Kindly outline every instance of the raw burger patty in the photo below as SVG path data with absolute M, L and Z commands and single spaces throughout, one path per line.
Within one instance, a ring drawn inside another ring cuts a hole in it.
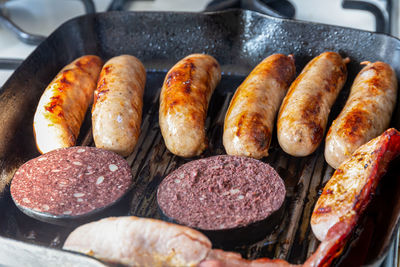
M 120 156 L 112 152 L 92 147 L 71 147 L 54 150 L 29 161 L 20 167 L 14 176 L 11 185 L 11 191 L 12 197 L 16 204 L 30 209 L 55 215 L 80 215 L 108 205 L 120 198 L 129 188 L 132 182 L 132 177 L 130 168 L 127 162 Z
M 282 180 L 274 169 L 267 164 L 255 159 L 235 156 L 221 155 L 189 162 L 171 173 L 163 180 L 159 187 L 157 196 L 158 204 L 165 215 L 181 224 L 204 230 L 212 230 L 229 229 L 248 225 L 252 223 L 266 219 L 270 214 L 279 209 L 284 200 L 286 191 Z

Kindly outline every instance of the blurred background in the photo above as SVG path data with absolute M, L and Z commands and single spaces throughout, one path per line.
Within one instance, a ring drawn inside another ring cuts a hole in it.
M 71 18 L 88 13 L 115 10 L 150 11 L 182 11 L 197 12 L 222 10 L 232 8 L 240 8 L 254 10 L 274 16 L 351 27 L 371 31 L 385 32 L 397 37 L 399 36 L 399 21 L 398 17 L 399 9 L 398 0 L 311 0 L 143 0 L 139 1 L 125 0 L 0 0 L 0 87 L 6 81 L 18 64 L 32 52 L 40 41 L 47 36 L 63 23 Z

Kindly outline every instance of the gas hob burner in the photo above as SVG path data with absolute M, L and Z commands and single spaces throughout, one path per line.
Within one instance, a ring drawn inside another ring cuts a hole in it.
M 285 0 L 212 0 L 206 7 L 205 11 L 219 11 L 234 8 L 240 8 L 259 12 L 268 15 L 281 18 L 293 18 L 295 14 L 295 8 L 289 1 Z M 393 0 L 342 0 L 342 7 L 346 9 L 357 9 L 371 12 L 375 16 L 376 22 L 376 32 L 391 33 L 392 24 L 396 23 L 392 17 L 391 11 L 393 7 Z

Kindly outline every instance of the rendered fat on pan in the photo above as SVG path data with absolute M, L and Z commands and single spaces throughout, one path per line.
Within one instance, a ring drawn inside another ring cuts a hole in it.
M 354 80 L 349 97 L 344 107 L 339 115 L 333 122 L 327 134 L 325 145 L 325 158 L 329 165 L 336 169 L 344 161 L 349 158 L 358 147 L 380 134 L 389 127 L 390 120 L 397 100 L 397 79 L 394 71 L 391 66 L 383 62 L 363 62 L 360 64 L 366 64 Z
M 277 124 L 277 131 L 278 141 L 282 149 L 287 153 L 293 156 L 306 156 L 314 152 L 322 141 L 326 127 L 330 110 L 345 82 L 347 77 L 347 70 L 346 65 L 349 61 L 348 57 L 344 59 L 337 53 L 333 52 L 325 52 L 316 57 L 307 64 L 301 73 L 291 85 L 288 92 L 283 101 L 278 115 Z
M 215 88 L 221 79 L 221 74 L 220 67 L 217 61 L 211 56 L 203 54 L 192 54 L 181 60 L 168 71 L 161 91 L 160 98 L 159 120 L 161 132 L 166 146 L 173 154 L 184 157 L 191 157 L 199 155 L 205 150 L 208 144 L 206 136 L 205 123 L 209 101 Z
M 295 68 L 293 56 L 287 56 L 280 54 L 275 54 L 266 58 L 258 64 L 236 91 L 231 101 L 225 118 L 223 138 L 223 143 L 227 154 L 232 155 L 252 157 L 258 159 L 268 155 L 268 151 L 271 139 L 276 114 L 290 84 L 295 76 Z
M 64 67 L 47 87 L 41 97 L 36 110 L 33 123 L 34 133 L 37 146 L 39 152 L 45 153 L 55 149 L 69 147 L 75 145 L 86 111 L 91 103 L 93 98 L 93 93 L 95 89 L 97 80 L 103 63 L 99 57 L 91 55 L 87 55 L 81 57 Z
M 139 137 L 142 117 L 143 96 L 146 78 L 146 71 L 142 63 L 136 57 L 129 55 L 122 55 L 113 58 L 106 62 L 100 74 L 98 84 L 94 94 L 94 102 L 92 110 L 92 122 L 93 136 L 96 147 L 106 149 L 117 153 L 123 156 L 127 156 L 132 153 Z

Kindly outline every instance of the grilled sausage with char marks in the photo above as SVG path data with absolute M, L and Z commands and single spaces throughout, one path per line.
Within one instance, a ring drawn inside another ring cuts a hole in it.
M 290 84 L 295 76 L 295 67 L 293 57 L 280 54 L 274 54 L 263 60 L 249 75 L 236 91 L 231 101 L 225 118 L 223 139 L 223 143 L 227 154 L 231 155 L 246 156 L 258 159 L 268 155 L 268 151 L 271 139 L 275 117 L 283 98 L 287 91 Z
M 166 146 L 173 154 L 184 157 L 193 157 L 201 154 L 207 146 L 205 123 L 209 101 L 214 90 L 221 78 L 221 74 L 220 67 L 217 61 L 211 56 L 203 54 L 192 54 L 179 61 L 167 74 L 161 91 L 160 100 L 159 120 L 161 132 Z
M 92 122 L 93 136 L 96 147 L 106 149 L 117 153 L 123 156 L 127 156 L 132 153 L 139 137 L 142 117 L 143 96 L 146 79 L 146 71 L 142 63 L 136 57 L 129 55 L 122 55 L 113 58 L 106 62 L 100 74 L 98 85 L 94 95 L 94 102 L 92 110 Z
M 337 53 L 333 52 L 325 52 L 318 56 L 308 63 L 296 80 L 291 85 L 287 94 L 284 99 L 279 112 L 277 123 L 277 133 L 280 146 L 287 153 L 294 156 L 307 156 L 315 151 L 323 138 L 327 123 L 330 110 L 345 82 L 347 77 L 347 70 L 346 65 L 349 61 L 348 57 L 344 59 Z
M 390 119 L 396 103 L 397 95 L 397 79 L 394 70 L 387 64 L 383 62 L 377 62 L 373 63 L 367 62 L 363 62 L 360 64 L 368 64 L 360 72 L 355 79 L 348 99 L 343 109 L 340 114 L 332 124 L 327 134 L 325 145 L 325 158 L 329 165 L 336 169 L 344 160 L 348 159 L 357 148 L 380 134 L 389 127 Z
M 91 103 L 93 98 L 93 93 L 95 89 L 97 80 L 103 63 L 99 57 L 91 55 L 87 55 L 77 59 L 62 69 L 48 86 L 42 95 L 38 104 L 34 117 L 33 127 L 38 150 L 42 153 L 45 153 L 58 148 L 70 147 L 75 145 L 87 109 Z

